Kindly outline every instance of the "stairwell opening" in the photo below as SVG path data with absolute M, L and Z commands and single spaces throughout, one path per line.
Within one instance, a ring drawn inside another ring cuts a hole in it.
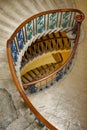
M 18 90 L 25 102 L 28 106 L 30 110 L 33 114 L 38 122 L 43 128 L 44 125 L 45 127 L 51 130 L 56 130 L 58 129 L 41 114 L 40 113 L 30 101 L 26 94 L 25 90 L 28 86 L 30 88 L 30 92 L 33 93 L 37 91 L 37 88 L 40 88 L 41 91 L 43 89 L 39 87 L 45 82 L 46 87 L 48 87 L 47 85 L 48 81 L 54 81 L 52 80 L 55 79 L 57 81 L 62 78 L 62 77 L 67 71 L 72 63 L 75 56 L 78 45 L 78 40 L 79 42 L 81 24 L 84 19 L 84 15 L 80 10 L 74 9 L 61 9 L 57 10 L 51 10 L 43 12 L 40 13 L 33 16 L 25 21 L 19 26 L 8 40 L 7 43 L 7 55 L 11 73 L 15 84 Z M 40 64 L 37 66 L 33 66 L 33 63 L 36 58 L 41 61 L 40 56 L 41 58 L 44 54 L 45 56 L 49 53 L 51 53 L 52 62 L 45 61 L 46 64 Z M 23 72 L 23 69 L 28 66 L 32 61 L 31 68 L 31 69 Z M 52 82 L 51 83 L 52 86 Z

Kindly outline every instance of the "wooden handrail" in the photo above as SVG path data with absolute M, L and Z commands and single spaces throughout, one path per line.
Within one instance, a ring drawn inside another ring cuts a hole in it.
M 27 97 L 23 89 L 22 88 L 22 87 L 19 82 L 15 72 L 13 62 L 12 61 L 11 50 L 9 45 L 7 45 L 7 50 L 8 60 L 10 68 L 11 73 L 13 78 L 13 80 L 20 94 L 24 100 L 26 104 L 27 104 L 29 108 L 34 114 L 39 120 L 40 118 L 40 122 L 41 120 L 49 129 L 53 130 L 57 130 L 54 126 L 45 119 L 35 108 L 31 103 L 29 99 Z M 9 44 L 9 40 L 7 43 Z
M 84 21 L 84 16 L 82 15 L 78 15 L 78 17 L 76 17 L 76 19 L 78 23 L 77 25 L 78 27 L 77 26 L 78 29 L 75 41 L 75 44 L 73 49 L 70 55 L 70 56 L 66 61 L 61 67 L 50 74 L 45 77 L 38 80 L 33 81 L 26 83 L 23 84 L 24 87 L 32 85 L 45 80 L 49 78 L 62 70 L 72 58 L 74 55 L 76 51 L 78 44 L 77 40 L 78 41 L 79 40 L 80 32 L 80 27 L 78 26 L 80 23 L 80 26 L 83 19 Z
M 58 129 L 45 119 L 36 109 L 32 104 L 28 98 L 27 97 L 22 87 L 19 82 L 14 68 L 13 61 L 11 53 L 11 50 L 10 45 L 12 40 L 20 29 L 28 22 L 36 17 L 47 13 L 60 12 L 67 11 L 71 11 L 71 12 L 73 11 L 81 13 L 81 15 L 80 15 L 76 18 L 77 24 L 77 33 L 75 43 L 75 45 L 70 56 L 70 58 L 66 61 L 67 62 L 63 64 L 63 66 L 52 74 L 50 75 L 51 76 L 55 73 L 60 71 L 71 59 L 74 55 L 76 51 L 78 44 L 78 42 L 80 34 L 80 29 L 81 23 L 84 18 L 84 14 L 80 11 L 76 9 L 61 9 L 57 10 L 52 10 L 40 13 L 36 15 L 35 15 L 32 17 L 28 19 L 22 24 L 20 25 L 10 38 L 7 42 L 7 51 L 8 61 L 11 73 L 15 84 L 20 94 L 24 100 L 26 104 L 27 104 L 30 109 L 39 120 L 44 123 L 47 127 L 48 128 L 51 130 L 58 130 Z M 40 81 L 44 80 L 45 79 L 41 79 Z M 46 78 L 50 77 L 49 76 L 47 77 Z
M 16 36 L 17 32 L 19 32 L 21 29 L 22 28 L 29 22 L 35 18 L 36 18 L 43 15 L 51 13 L 62 12 L 76 12 L 80 13 L 83 18 L 81 19 L 83 20 L 85 16 L 83 15 L 85 14 L 81 13 L 83 12 L 77 9 L 74 9 L 70 8 L 68 9 L 59 9 L 46 11 L 39 13 L 35 15 L 34 15 L 26 20 L 21 24 L 19 26 L 14 32 L 10 38 L 9 40 L 12 41 L 15 36 Z M 9 43 L 10 45 L 10 42 Z

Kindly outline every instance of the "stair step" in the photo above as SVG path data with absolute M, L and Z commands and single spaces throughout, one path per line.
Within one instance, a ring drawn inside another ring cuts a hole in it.
M 36 68 L 37 69 L 32 70 L 36 75 L 38 79 L 39 77 L 40 79 L 41 75 L 40 71 Z
M 53 50 L 51 45 L 51 41 L 50 40 L 46 40 L 48 41 L 45 41 L 46 46 L 46 50 Z
M 23 83 L 31 82 L 37 80 L 38 80 L 47 76 L 51 73 L 52 73 L 56 70 L 61 66 L 65 59 L 66 58 L 62 57 L 64 55 L 65 51 L 62 52 L 64 53 L 62 53 L 58 51 L 55 53 L 55 50 L 54 53 L 51 53 L 53 57 L 55 62 L 52 63 L 51 61 L 50 63 L 43 65 L 44 64 L 41 65 L 40 63 L 40 67 L 38 63 L 38 65 L 35 69 L 35 66 L 33 70 L 32 66 L 31 69 L 28 71 L 27 69 L 28 73 L 27 71 L 26 73 L 22 75 L 22 79 Z M 67 56 L 67 51 L 66 54 Z M 36 63 L 35 61 L 34 64 Z
M 36 75 L 32 72 L 32 70 L 28 72 L 27 73 L 33 78 L 31 79 L 35 79 Z
M 50 73 L 52 73 L 56 68 L 57 70 L 57 65 L 52 63 L 50 64 L 44 65 L 37 68 L 33 70 L 28 72 L 22 76 L 22 79 L 23 83 L 26 82 L 24 83 L 29 82 L 36 80 L 37 80 L 46 76 Z M 59 64 L 58 67 L 59 69 Z
M 29 82 L 28 78 L 24 77 L 26 76 L 24 74 L 21 78 L 23 83 L 28 83 Z
M 41 48 L 42 52 L 44 52 L 46 47 L 45 46 L 43 42 L 40 42 L 39 45 Z
M 66 32 L 64 30 L 63 32 L 59 32 L 60 36 L 62 37 L 66 37 Z
M 70 48 L 70 43 L 69 39 L 65 38 L 63 38 L 64 46 L 64 47 L 66 50 Z M 67 44 L 68 41 L 69 44 Z
M 59 53 L 56 53 L 52 54 L 53 58 L 55 59 L 56 63 L 59 63 L 63 61 L 63 59 L 61 53 L 57 52 Z
M 27 73 L 26 72 L 25 77 L 27 77 L 28 80 L 31 81 L 34 79 Z
M 58 45 L 56 40 L 54 39 L 52 39 L 53 48 L 54 50 L 58 50 Z
M 42 75 L 46 74 L 45 73 L 44 69 L 40 66 L 40 67 L 36 69 L 40 72 L 41 76 Z
M 61 50 L 65 49 L 63 47 L 62 41 L 62 38 L 58 39 L 57 40 L 58 48 Z
M 54 66 L 53 68 L 52 64 L 49 64 L 47 65 L 49 70 L 52 71 L 54 71 Z
M 60 38 L 60 33 L 58 32 L 56 32 L 52 34 L 57 38 Z
M 54 36 L 52 33 L 47 35 L 49 39 L 50 37 L 50 39 L 54 38 Z
M 38 39 L 33 43 L 32 43 L 31 47 L 30 45 L 22 58 L 22 62 L 25 63 L 20 65 L 24 66 L 29 60 L 31 60 L 35 57 L 42 54 L 53 50 L 53 51 L 56 50 L 56 51 L 59 50 L 66 50 L 70 49 L 70 44 L 71 44 L 67 36 L 65 31 L 63 32 L 57 32 L 49 34 L 45 35 L 47 36 L 43 36 L 39 39 Z
M 31 48 L 28 48 L 27 52 L 26 50 L 27 56 L 28 59 L 32 59 L 33 55 L 31 53 Z M 25 55 L 25 54 L 24 53 L 24 55 Z

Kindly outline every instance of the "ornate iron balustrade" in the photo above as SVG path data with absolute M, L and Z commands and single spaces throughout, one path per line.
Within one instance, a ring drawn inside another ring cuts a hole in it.
M 71 52 L 70 56 L 67 60 L 60 68 L 49 75 L 41 79 L 28 83 L 28 85 L 33 85 L 44 80 L 48 79 L 48 78 L 53 76 L 53 75 L 58 73 L 58 77 L 59 76 L 59 72 L 63 72 L 63 71 L 67 66 L 68 68 L 70 63 L 71 65 L 72 60 L 74 57 L 78 44 L 80 34 L 80 30 L 81 24 L 84 19 L 84 15 L 80 10 L 74 9 L 61 9 L 57 10 L 53 10 L 42 12 L 31 17 L 25 21 L 19 26 L 8 40 L 7 43 L 7 52 L 8 60 L 13 79 L 18 90 L 25 102 L 28 106 L 29 108 L 36 117 L 41 122 L 43 122 L 40 124 L 43 124 L 48 128 L 52 130 L 58 130 L 40 114 L 31 103 L 27 97 L 24 91 L 20 76 L 20 68 L 22 67 L 21 64 L 22 57 L 29 46 L 31 46 L 34 41 L 38 38 L 39 38 L 43 35 L 57 31 L 62 31 L 66 30 L 67 32 L 72 31 L 72 35 L 73 33 L 75 35 L 74 44 L 71 50 Z

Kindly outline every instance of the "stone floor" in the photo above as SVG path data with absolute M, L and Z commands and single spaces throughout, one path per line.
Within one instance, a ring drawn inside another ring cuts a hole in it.
M 9 69 L 7 60 L 6 51 L 6 42 L 7 40 L 18 26 L 22 22 L 29 17 L 34 14 L 44 10 L 70 7 L 71 8 L 76 8 L 80 9 L 84 12 L 86 17 L 84 22 L 83 23 L 83 27 L 84 33 L 82 34 L 83 38 L 80 42 L 77 53 L 76 61 L 71 72 L 66 75 L 59 83 L 56 82 L 53 86 L 49 88 L 37 93 L 38 94 L 30 95 L 29 97 L 31 101 L 42 114 L 53 124 L 60 130 L 87 130 L 87 71 L 86 73 L 87 67 L 87 43 L 86 45 L 87 37 L 87 29 L 86 31 L 87 25 L 87 0 L 75 0 L 44 0 L 40 0 L 38 3 L 38 0 L 25 0 L 14 0 L 16 1 L 10 0 L 0 0 L 0 130 L 41 130 L 41 128 L 34 120 L 34 116 L 30 115 L 30 111 L 29 110 L 17 91 L 12 79 Z M 46 129 L 42 128 L 42 130 Z

